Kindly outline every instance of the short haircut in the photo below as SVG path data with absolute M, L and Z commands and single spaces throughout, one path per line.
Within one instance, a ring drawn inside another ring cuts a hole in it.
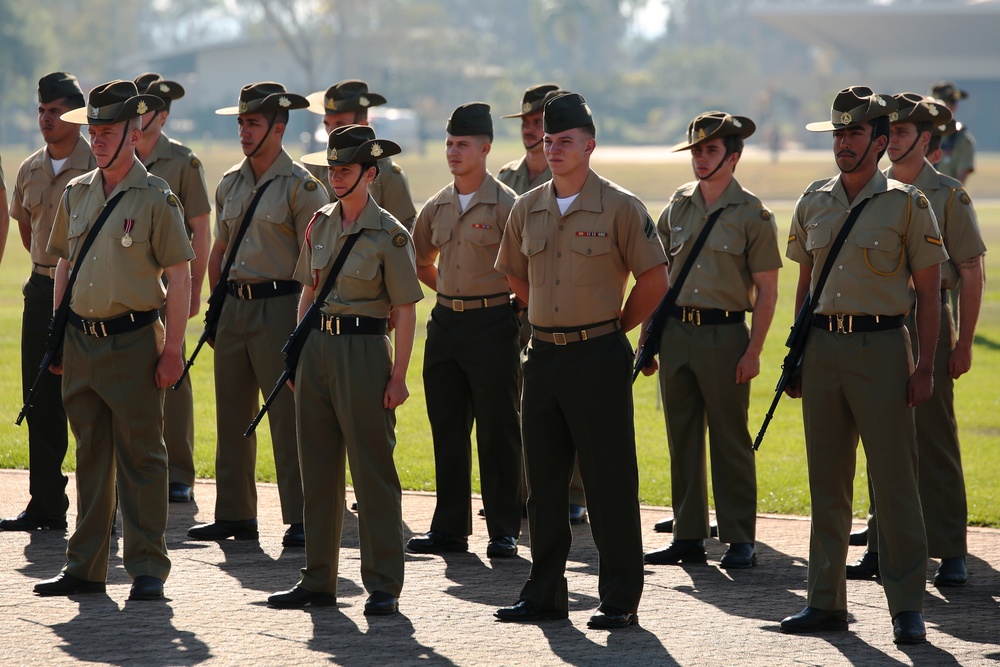
M 368 162 L 361 163 L 361 172 L 362 174 L 366 173 L 369 168 L 375 168 L 376 172 L 375 178 L 377 178 L 379 174 L 380 170 L 377 161 L 370 161 Z
M 890 135 L 890 120 L 888 116 L 880 116 L 867 122 L 872 128 L 872 135 L 871 140 L 873 141 L 880 136 L 884 136 L 888 139 Z M 878 160 L 881 160 L 885 153 L 888 147 L 888 142 L 887 140 L 886 147 L 878 153 Z
M 586 135 L 592 138 L 596 138 L 596 127 L 594 123 L 591 123 L 580 127 L 580 129 L 584 131 Z
M 273 124 L 281 123 L 287 125 L 289 118 L 289 113 L 287 109 L 279 109 L 274 112 L 272 123 Z
M 729 135 L 724 137 L 723 138 L 723 143 L 727 153 L 728 154 L 736 153 L 735 154 L 741 155 L 744 148 L 744 138 L 738 135 Z
M 362 124 L 368 121 L 368 110 L 366 109 L 355 110 L 354 120 L 356 124 Z
M 136 129 L 141 130 L 142 126 L 141 116 L 136 116 L 128 120 L 126 126 L 125 131 L 128 132 Z
M 930 141 L 927 148 L 927 154 L 930 154 L 934 152 L 939 149 L 943 138 L 942 135 L 932 134 Z

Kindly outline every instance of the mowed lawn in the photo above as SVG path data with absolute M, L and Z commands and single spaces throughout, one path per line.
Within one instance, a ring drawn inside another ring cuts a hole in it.
M 995 483 L 1000 476 L 1000 392 L 1000 287 L 989 283 L 976 339 L 972 372 L 957 381 L 956 400 L 969 500 L 970 524 L 1000 526 L 1000 494 Z M 27 427 L 12 425 L 21 405 L 19 342 L 22 285 L 31 265 L 13 224 L 0 272 L 0 468 L 27 468 Z M 810 511 L 800 402 L 783 398 L 758 455 L 759 512 L 806 515 Z M 398 411 L 396 462 L 404 489 L 434 490 L 433 452 L 421 380 L 424 326 L 433 299 L 425 298 L 418 306 L 417 340 L 407 382 L 412 396 Z M 647 203 L 654 220 L 674 188 L 690 178 L 690 169 L 684 158 L 653 149 L 598 148 L 594 164 L 598 172 L 635 192 Z M 774 165 L 763 155 L 747 152 L 736 175 L 775 211 L 782 244 L 796 196 L 811 181 L 834 173 L 830 156 L 813 153 L 785 156 Z M 640 377 L 634 389 L 642 503 L 670 505 L 669 456 L 655 378 Z M 785 349 L 783 344 L 792 320 L 796 266 L 787 261 L 781 272 L 779 306 L 763 355 L 761 377 L 754 381 L 750 414 L 750 432 L 755 435 L 771 399 Z M 196 461 L 199 477 L 215 476 L 215 400 L 212 376 L 212 350 L 205 346 L 192 370 L 196 397 Z M 970 186 L 988 247 L 1000 246 L 1000 156 L 982 156 Z M 409 177 L 415 200 L 420 203 L 449 181 L 440 146 L 429 145 L 424 154 L 399 157 Z M 205 165 L 211 192 L 224 170 L 240 158 L 236 143 L 195 146 Z M 274 481 L 274 467 L 266 423 L 259 428 L 257 472 L 260 481 Z M 859 447 L 854 505 L 856 516 L 863 516 L 868 504 L 863 450 Z M 2 150 L 8 187 L 12 189 L 17 165 L 29 151 L 24 146 Z M 492 171 L 519 154 L 517 144 L 497 144 L 489 162 Z M 200 315 L 190 321 L 188 331 L 189 350 L 193 348 L 204 324 Z M 995 253 L 987 256 L 987 274 L 994 277 L 1000 269 Z M 63 468 L 73 471 L 76 459 L 71 447 Z M 473 468 L 474 486 L 478 490 L 477 463 Z

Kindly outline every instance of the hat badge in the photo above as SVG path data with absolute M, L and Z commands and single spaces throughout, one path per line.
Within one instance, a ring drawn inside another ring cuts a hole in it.
M 170 86 L 164 83 L 160 83 L 159 88 L 160 92 L 165 93 L 171 92 L 170 91 Z
M 371 106 L 370 105 L 370 100 L 365 96 L 360 96 L 358 101 L 360 106 L 365 107 Z
M 741 122 L 738 119 L 734 118 L 732 120 L 732 124 L 737 128 L 741 128 L 742 126 Z
M 943 125 L 938 125 L 937 128 L 938 131 L 943 132 L 947 129 L 947 124 L 941 124 Z
M 699 141 L 706 139 L 706 134 L 704 129 L 703 128 L 699 128 L 697 136 Z
M 384 151 L 378 143 L 373 143 L 371 147 L 370 152 L 371 156 L 376 158 L 382 155 Z
M 889 117 L 890 122 L 896 122 L 899 120 L 899 116 L 898 112 L 892 112 Z
M 142 115 L 146 114 L 149 110 L 147 105 L 144 100 L 140 100 L 137 106 L 136 111 L 137 114 Z
M 931 116 L 935 116 L 939 115 L 939 111 L 934 104 L 925 102 L 924 104 L 928 111 Z
M 336 161 L 337 160 L 338 150 L 337 148 L 330 148 L 328 154 L 328 160 L 332 161 Z
M 522 105 L 522 112 L 526 113 L 531 111 L 532 107 L 532 103 L 525 101 Z
M 886 104 L 886 103 L 882 96 L 876 96 L 876 100 L 879 105 L 885 108 Z
M 278 103 L 282 108 L 286 108 L 291 106 L 291 102 L 286 96 L 282 96 L 278 98 Z
M 853 121 L 852 115 L 848 112 L 844 112 L 840 118 L 840 123 L 844 125 L 850 125 Z
M 245 101 L 241 101 L 240 100 L 238 108 L 240 114 L 249 112 L 248 111 L 248 103 Z
M 97 107 L 91 107 L 91 117 L 96 119 L 100 117 L 100 109 Z

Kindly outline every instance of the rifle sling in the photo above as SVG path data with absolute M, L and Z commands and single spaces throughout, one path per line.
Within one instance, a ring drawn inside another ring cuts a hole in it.
M 848 235 L 858 219 L 862 211 L 871 198 L 863 200 L 853 208 L 837 236 L 820 274 L 810 300 L 810 316 L 818 305 L 819 297 L 840 251 L 847 239 Z
M 327 278 L 320 290 L 316 295 L 314 302 L 303 319 L 303 323 L 307 326 L 311 326 L 311 322 L 319 312 L 327 296 L 330 292 L 348 257 L 353 246 L 359 239 L 361 235 L 361 230 L 347 238 L 335 261 Z
M 231 249 L 224 265 L 219 281 L 213 289 L 213 296 L 220 288 L 224 296 L 224 288 L 228 282 L 228 277 L 234 262 L 241 243 L 249 227 L 250 222 L 261 198 L 267 188 L 274 180 L 272 178 L 259 187 L 248 208 L 242 220 L 235 236 L 231 241 L 229 245 Z
M 697 258 L 705 244 L 708 236 L 723 211 L 725 207 L 715 211 L 708 219 L 704 227 L 695 241 L 690 253 L 677 276 L 676 280 L 671 285 L 663 300 L 664 303 L 674 303 L 679 295 L 681 289 Z
M 69 276 L 57 312 L 68 310 L 73 288 L 79 273 L 79 259 L 86 255 L 104 224 L 127 190 L 121 190 L 110 201 L 106 203 L 101 213 L 94 223 L 84 240 L 76 257 L 78 261 Z

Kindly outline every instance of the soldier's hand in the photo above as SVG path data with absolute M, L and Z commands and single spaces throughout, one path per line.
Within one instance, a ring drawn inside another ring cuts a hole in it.
M 801 380 L 801 374 L 797 374 L 789 380 L 784 390 L 785 394 L 791 398 L 798 399 L 802 397 Z
M 184 360 L 179 346 L 169 346 L 164 349 L 157 361 L 155 373 L 155 380 L 158 388 L 167 388 L 172 386 L 180 377 L 183 371 L 184 365 Z
M 970 345 L 967 349 L 964 345 L 959 345 L 954 348 L 949 358 L 948 371 L 951 379 L 957 379 L 971 369 L 972 359 L 972 350 Z
M 63 369 L 63 365 L 61 357 L 57 363 L 51 363 L 48 368 L 50 372 L 56 375 L 62 375 Z
M 650 376 L 656 373 L 659 367 L 657 358 L 653 357 L 648 365 L 641 368 L 641 373 L 645 376 Z
M 738 363 L 736 370 L 735 380 L 737 384 L 743 384 L 758 376 L 760 371 L 760 363 L 759 356 L 748 351 L 744 353 Z
M 391 376 L 384 393 L 383 405 L 385 409 L 393 409 L 403 404 L 409 395 L 409 392 L 404 379 L 398 379 Z
M 201 300 L 201 296 L 200 291 L 196 294 L 193 289 L 192 292 L 189 310 L 189 319 L 194 317 L 200 312 Z
M 933 378 L 931 369 L 918 368 L 909 378 L 907 389 L 907 400 L 908 406 L 912 408 L 929 399 L 932 393 L 933 387 Z

